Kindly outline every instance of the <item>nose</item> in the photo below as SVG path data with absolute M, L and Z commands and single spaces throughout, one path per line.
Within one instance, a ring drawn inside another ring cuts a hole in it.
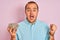
M 30 12 L 31 16 L 33 13 L 32 9 Z

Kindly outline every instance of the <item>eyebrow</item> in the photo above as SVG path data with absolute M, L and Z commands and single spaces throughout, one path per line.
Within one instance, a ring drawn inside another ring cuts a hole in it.
M 27 8 L 25 9 L 29 9 L 31 8 Z M 32 9 L 36 9 L 38 8 L 34 8 Z
M 31 8 L 27 8 L 25 9 L 29 9 Z
M 38 8 L 34 8 L 32 9 L 36 9 Z

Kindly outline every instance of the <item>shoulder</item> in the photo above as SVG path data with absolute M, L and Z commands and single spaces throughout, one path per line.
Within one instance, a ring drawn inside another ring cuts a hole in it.
M 48 24 L 43 21 L 39 20 L 38 21 L 38 25 L 42 26 L 41 27 L 41 28 L 48 29 L 49 29 L 49 28 Z
M 23 21 L 19 22 L 18 25 L 20 28 L 25 25 L 26 25 L 26 23 L 24 19 Z
M 19 29 L 23 27 L 25 23 L 24 20 L 22 21 L 18 23 L 17 22 L 18 26 L 17 30 L 21 30 Z
M 39 20 L 38 21 L 37 20 L 38 24 L 45 26 L 48 26 L 48 24 L 43 21 Z
M 40 23 L 42 30 L 43 30 L 48 33 L 49 33 L 49 28 L 48 24 L 42 21 L 40 21 Z
M 17 34 L 19 35 L 21 32 L 21 28 L 23 27 L 24 21 L 22 21 L 18 23 L 17 22 L 18 26 L 16 33 Z

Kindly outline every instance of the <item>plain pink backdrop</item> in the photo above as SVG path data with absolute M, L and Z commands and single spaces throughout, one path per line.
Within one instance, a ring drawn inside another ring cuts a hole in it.
M 8 24 L 11 23 L 17 23 L 23 20 L 24 20 L 25 16 L 24 7 L 27 2 L 31 0 L 0 0 L 0 40 L 10 40 L 10 36 L 7 30 Z M 33 0 L 36 1 L 38 3 L 39 7 L 39 12 L 38 19 L 39 19 L 47 23 L 48 23 L 48 25 L 52 23 L 56 24 L 57 26 L 57 30 L 55 34 L 55 40 L 60 40 L 60 0 Z

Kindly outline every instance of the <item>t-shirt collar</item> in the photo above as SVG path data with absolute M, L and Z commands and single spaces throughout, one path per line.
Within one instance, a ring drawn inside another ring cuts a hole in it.
M 30 23 L 26 17 L 25 21 L 26 23 L 32 25 L 36 24 L 37 20 L 36 18 L 36 21 L 34 23 Z

